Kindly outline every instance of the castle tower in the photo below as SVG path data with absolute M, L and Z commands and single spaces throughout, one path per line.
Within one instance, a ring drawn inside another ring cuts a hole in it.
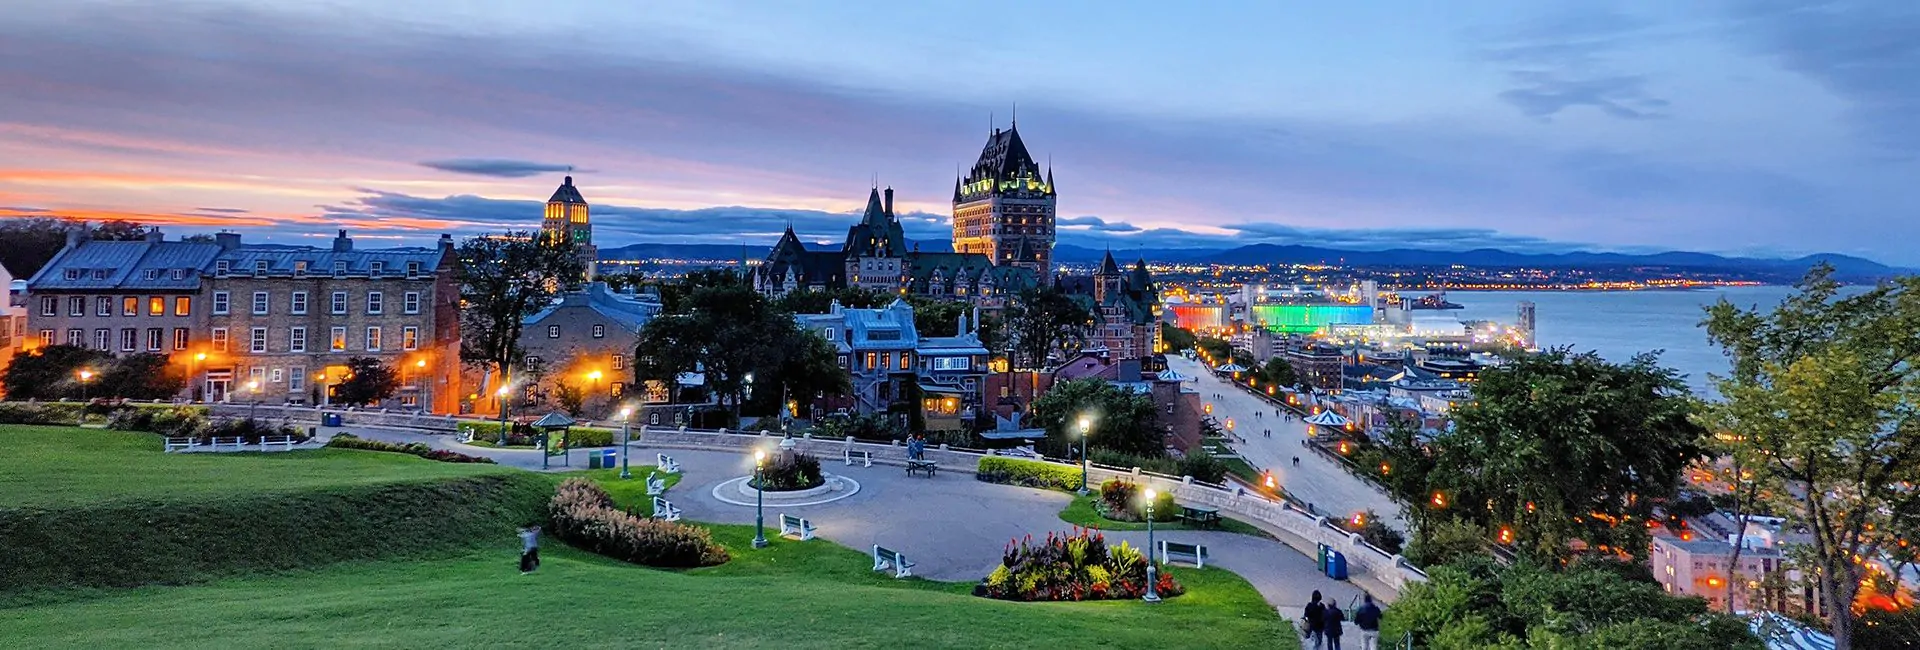
M 1122 275 L 1109 249 L 1106 253 L 1099 270 L 1094 274 L 1094 299 L 1097 304 L 1104 304 L 1111 298 L 1118 298 L 1123 290 L 1122 285 Z
M 592 281 L 597 273 L 597 249 L 593 243 L 588 204 L 573 184 L 571 176 L 567 175 L 546 204 L 542 228 L 542 236 L 577 244 L 585 269 L 585 280 Z
M 1010 265 L 1032 269 L 1043 279 L 1051 275 L 1051 255 L 1055 240 L 1056 197 L 1051 171 L 1040 169 L 1021 140 L 1015 123 L 1005 130 L 994 128 L 976 164 L 955 182 L 953 221 L 953 244 L 955 252 L 987 254 L 995 265 Z

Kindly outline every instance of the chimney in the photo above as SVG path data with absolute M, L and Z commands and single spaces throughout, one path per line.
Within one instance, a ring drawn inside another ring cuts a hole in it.
M 84 222 L 70 226 L 66 231 L 66 245 L 69 247 L 76 247 L 82 243 L 90 241 L 92 232 L 91 227 Z
M 973 308 L 973 313 L 971 323 L 973 332 L 977 333 L 981 324 L 980 317 L 980 306 L 976 303 Z
M 164 241 L 164 236 L 161 230 L 156 227 L 151 227 L 144 236 L 146 242 L 160 242 Z
M 442 233 L 440 236 L 438 245 L 443 254 L 451 254 L 454 249 L 454 242 L 450 234 Z
M 959 315 L 956 330 L 956 336 L 963 336 L 968 332 L 967 321 L 968 314 L 963 310 Z
M 241 244 L 241 234 L 233 232 L 220 232 L 215 234 L 215 241 L 222 251 L 230 251 L 239 248 Z
M 352 250 L 352 240 L 348 235 L 346 229 L 341 229 L 333 242 L 332 250 L 335 252 L 348 252 Z
M 884 190 L 884 208 L 886 215 L 890 218 L 894 218 L 894 200 L 893 202 L 894 192 L 890 186 Z

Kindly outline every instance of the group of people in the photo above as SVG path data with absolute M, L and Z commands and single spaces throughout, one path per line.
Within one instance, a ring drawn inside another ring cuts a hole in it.
M 925 460 L 924 455 L 926 447 L 926 441 L 923 435 L 913 435 L 907 440 L 906 447 L 906 452 L 909 459 L 914 460 Z
M 1304 609 L 1302 625 L 1307 641 L 1314 650 L 1341 650 L 1341 640 L 1347 615 L 1335 601 L 1322 602 L 1322 594 L 1316 590 L 1311 593 L 1311 600 Z M 1355 610 L 1351 619 L 1352 623 L 1361 630 L 1362 650 L 1377 650 L 1381 610 L 1374 602 L 1372 596 L 1368 593 L 1360 607 Z

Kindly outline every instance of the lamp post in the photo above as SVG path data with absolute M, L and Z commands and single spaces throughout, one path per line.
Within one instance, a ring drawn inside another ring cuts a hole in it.
M 590 382 L 587 394 L 583 400 L 583 409 L 585 403 L 590 403 L 594 393 L 597 393 L 599 388 L 599 382 L 603 375 L 599 370 L 594 370 L 587 373 L 586 377 Z
M 629 465 L 631 451 L 630 447 L 631 441 L 630 419 L 633 408 L 624 406 L 620 413 L 622 420 L 623 441 L 620 452 L 621 458 L 621 469 L 620 476 L 622 480 L 630 479 L 631 475 Z
M 203 367 L 205 361 L 207 357 L 206 352 L 198 352 L 190 358 L 190 368 L 188 376 L 189 402 L 197 402 L 201 387 L 197 385 L 198 373 L 198 368 Z
M 507 415 L 508 405 L 507 398 L 510 392 L 510 386 L 503 383 L 496 391 L 499 410 L 500 433 L 499 446 L 503 448 L 508 445 L 508 438 Z
M 764 489 L 763 468 L 766 455 L 765 450 L 755 450 L 755 471 L 754 478 L 756 490 L 756 536 L 751 543 L 754 548 L 764 548 L 769 544 L 764 534 Z
M 94 374 L 91 370 L 83 369 L 77 372 L 78 379 L 82 387 L 82 402 L 89 400 L 89 383 Z
M 1091 420 L 1084 415 L 1078 418 L 1077 424 L 1082 438 L 1081 452 L 1082 470 L 1082 482 L 1077 492 L 1081 496 L 1089 495 L 1090 491 L 1088 484 L 1089 479 L 1087 449 L 1087 445 L 1090 434 Z
M 1143 492 L 1146 499 L 1145 507 L 1149 540 L 1148 551 L 1146 555 L 1147 567 L 1147 592 L 1143 599 L 1147 603 L 1156 603 L 1162 601 L 1157 592 L 1157 572 L 1154 560 L 1154 554 L 1157 548 L 1154 541 L 1153 514 L 1157 493 L 1153 488 L 1148 488 Z
M 249 414 L 248 421 L 255 419 L 255 411 L 259 401 L 258 397 L 260 392 L 260 382 L 257 380 L 250 380 L 246 386 L 250 394 L 249 409 Z

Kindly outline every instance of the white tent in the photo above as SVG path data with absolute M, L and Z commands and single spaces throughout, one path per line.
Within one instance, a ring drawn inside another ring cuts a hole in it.
M 1226 373 L 1233 373 L 1246 372 L 1248 368 L 1235 364 L 1229 363 L 1229 364 L 1216 368 L 1216 371 Z
M 1348 419 L 1330 410 L 1324 410 L 1317 414 L 1305 419 L 1304 422 L 1312 425 L 1338 428 L 1347 426 L 1350 422 Z
M 1182 382 L 1194 381 L 1194 379 L 1169 368 L 1157 374 L 1157 379 L 1161 381 Z

